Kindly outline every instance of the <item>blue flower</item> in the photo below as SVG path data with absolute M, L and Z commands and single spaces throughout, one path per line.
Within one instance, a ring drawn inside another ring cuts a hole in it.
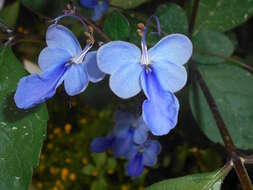
M 39 56 L 38 63 L 42 71 L 40 75 L 34 74 L 24 77 L 20 80 L 14 97 L 17 107 L 25 109 L 30 108 L 45 101 L 54 95 L 58 86 L 64 82 L 65 91 L 71 96 L 77 95 L 85 90 L 89 81 L 93 82 L 97 82 L 103 79 L 105 74 L 98 69 L 96 58 L 96 51 L 88 52 L 92 46 L 92 43 L 87 43 L 83 51 L 78 41 L 72 32 L 64 26 L 56 24 L 52 24 L 48 29 L 46 35 L 46 39 L 47 47 L 43 49 Z
M 144 166 L 148 166 L 150 167 L 154 166 L 157 162 L 157 157 L 158 155 L 161 151 L 161 146 L 159 142 L 155 140 L 151 140 L 149 138 L 146 142 L 140 145 L 137 145 L 137 144 L 133 147 L 132 147 L 130 152 L 128 153 L 128 157 L 129 161 L 126 167 L 126 168 L 128 175 L 135 177 L 141 175 L 144 170 Z
M 94 21 L 97 21 L 101 19 L 103 15 L 107 12 L 109 5 L 109 0 L 80 0 L 81 5 L 86 8 L 93 9 L 94 9 L 94 11 L 93 15 L 91 19 Z
M 130 98 L 138 94 L 142 88 L 147 98 L 143 104 L 143 118 L 154 135 L 165 135 L 176 125 L 179 108 L 179 103 L 174 93 L 180 90 L 186 83 L 187 77 L 187 73 L 183 65 L 189 60 L 192 54 L 192 43 L 187 37 L 181 34 L 175 34 L 169 35 L 161 39 L 155 46 L 148 50 L 145 42 L 146 30 L 143 33 L 141 46 L 142 50 L 133 44 L 121 41 L 113 41 L 106 44 L 99 48 L 97 55 L 98 67 L 104 72 L 111 75 L 109 84 L 112 91 L 118 96 L 124 99 Z
M 128 153 L 134 145 L 135 144 L 141 144 L 145 142 L 148 138 L 148 129 L 142 118 L 142 117 L 137 118 L 132 115 L 131 113 L 122 111 L 117 111 L 115 114 L 115 126 L 112 132 L 111 132 L 105 137 L 98 137 L 93 140 L 90 147 L 91 151 L 98 153 L 107 151 L 107 149 L 112 147 L 113 153 L 115 157 L 126 157 Z

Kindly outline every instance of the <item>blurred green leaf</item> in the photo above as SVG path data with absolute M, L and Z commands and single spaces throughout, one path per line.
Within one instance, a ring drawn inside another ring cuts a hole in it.
M 23 190 L 28 189 L 32 175 L 33 167 L 37 166 L 43 141 L 45 137 L 48 116 L 46 106 L 42 105 L 28 111 L 17 109 L 13 99 L 13 95 L 16 89 L 19 79 L 25 75 L 26 73 L 22 66 L 13 53 L 11 49 L 6 48 L 0 50 L 0 124 L 0 189 L 9 190 Z
M 108 185 L 106 181 L 104 181 L 106 180 L 100 177 L 99 179 L 92 182 L 91 186 L 91 190 L 107 190 L 108 189 Z
M 230 40 L 225 34 L 218 32 L 213 31 L 203 30 L 193 37 L 193 42 L 195 50 L 194 52 L 193 59 L 201 63 L 206 64 L 211 64 L 223 62 L 225 60 L 219 57 L 215 56 L 215 54 L 218 55 L 226 57 L 230 57 L 232 54 L 234 50 L 234 48 L 233 44 Z
M 183 190 L 187 189 L 192 190 L 220 190 L 223 179 L 224 178 L 226 174 L 224 173 L 223 175 L 223 171 L 219 170 L 219 171 L 208 173 L 197 174 L 180 177 L 172 179 L 165 180 L 154 184 L 147 188 L 145 189 L 148 190 Z
M 227 62 L 214 65 L 200 65 L 199 69 L 209 88 L 215 100 L 227 127 L 237 147 L 243 149 L 253 149 L 253 129 L 252 131 L 253 115 L 252 109 L 253 107 L 253 101 L 252 97 L 253 91 L 252 85 L 253 83 L 253 79 L 252 75 L 243 69 Z M 223 143 L 208 105 L 202 92 L 199 86 L 196 84 L 198 86 L 191 86 L 190 93 L 190 101 L 193 114 L 200 127 L 211 140 L 215 142 Z
M 16 24 L 18 18 L 20 6 L 19 0 L 18 0 L 14 2 L 13 3 L 8 5 L 9 6 L 4 7 L 4 9 L 0 11 L 0 18 L 4 20 L 4 22 L 6 22 L 9 27 L 14 27 Z
M 229 30 L 243 23 L 253 15 L 253 1 L 251 0 L 200 0 L 198 12 L 196 20 L 195 29 L 194 34 L 198 33 L 201 30 L 205 29 L 209 29 L 222 32 Z
M 150 0 L 123 0 L 125 1 L 119 0 L 111 0 L 110 3 L 111 5 L 122 8 L 126 9 L 133 8 L 134 8 L 140 5 L 149 1 Z
M 116 158 L 108 158 L 106 165 L 106 169 L 109 170 L 114 170 L 116 167 L 117 163 L 115 159 Z
M 93 153 L 92 155 L 93 161 L 94 161 L 97 168 L 99 168 L 105 164 L 107 159 L 106 153 Z
M 162 31 L 168 33 L 168 34 L 175 33 L 180 33 L 187 34 L 188 32 L 188 22 L 187 17 L 184 10 L 178 5 L 173 3 L 168 3 L 170 4 L 166 4 L 159 6 L 156 12 L 157 17 L 158 16 L 161 26 Z
M 113 11 L 107 16 L 105 21 L 104 24 L 104 32 L 113 40 L 122 40 L 126 39 L 129 35 L 130 34 L 129 23 L 127 19 L 119 12 L 117 11 Z
M 92 175 L 92 173 L 96 171 L 96 167 L 91 164 L 89 164 L 83 168 L 82 171 L 85 175 Z

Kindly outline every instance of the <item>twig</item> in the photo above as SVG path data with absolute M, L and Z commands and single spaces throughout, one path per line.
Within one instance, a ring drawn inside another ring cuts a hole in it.
M 224 142 L 226 150 L 228 153 L 230 158 L 232 159 L 233 165 L 236 171 L 237 175 L 238 176 L 243 189 L 246 190 L 251 190 L 253 189 L 251 181 L 239 155 L 236 151 L 236 148 L 228 131 L 222 117 L 220 113 L 213 97 L 207 85 L 197 67 L 194 61 L 190 61 L 190 67 L 192 71 L 192 72 L 196 77 L 197 81 L 199 84 L 211 110 L 215 120 L 220 133 Z M 193 31 L 198 9 L 199 1 L 200 0 L 195 0 L 194 3 L 192 14 L 190 21 L 189 30 L 189 35 L 191 39 L 192 37 Z

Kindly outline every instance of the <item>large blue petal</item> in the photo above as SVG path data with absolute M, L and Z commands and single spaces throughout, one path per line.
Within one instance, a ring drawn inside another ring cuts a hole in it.
M 172 34 L 166 36 L 159 41 L 155 46 L 150 49 L 149 49 L 148 53 L 151 60 L 151 62 L 155 63 L 161 61 L 159 60 L 164 60 L 175 64 L 182 65 L 186 63 L 190 58 L 192 54 L 192 44 L 189 38 L 188 39 L 185 35 L 179 34 Z
M 93 152 L 99 153 L 106 152 L 112 145 L 113 141 L 114 140 L 103 137 L 98 137 L 96 138 L 92 141 L 92 142 L 90 146 L 90 150 Z
M 139 48 L 133 44 L 127 42 L 119 41 L 114 41 L 106 44 L 102 46 L 98 49 L 97 56 L 98 66 L 102 71 L 106 73 L 111 74 L 123 66 L 127 66 L 140 64 L 140 61 L 141 53 Z
M 107 12 L 109 6 L 109 2 L 105 0 L 103 1 L 98 2 L 98 3 L 94 8 L 94 12 L 91 19 L 94 21 L 97 21 L 101 19 L 103 15 Z
M 98 0 L 80 0 L 81 5 L 86 8 L 93 8 L 98 4 Z
M 86 66 L 83 64 L 71 64 L 66 72 L 65 76 L 64 77 L 64 86 L 66 91 L 68 95 L 73 96 L 78 94 L 84 91 L 88 85 L 88 77 L 86 69 Z
M 143 108 L 143 118 L 146 123 L 154 135 L 166 135 L 172 129 L 176 126 L 177 122 L 179 107 L 179 103 L 177 99 L 173 93 L 166 91 L 163 90 L 160 86 L 156 76 L 155 77 L 155 73 L 151 71 L 147 73 L 145 70 L 141 75 L 141 82 L 144 92 L 148 99 L 144 101 L 142 108 Z
M 187 79 L 187 74 L 186 70 L 183 66 L 170 63 L 171 62 L 161 61 L 160 62 L 156 62 L 152 65 L 153 71 L 157 77 L 158 81 L 161 86 L 165 91 L 176 92 L 183 88 L 183 87 L 186 83 Z
M 82 51 L 81 48 L 81 47 L 78 41 L 72 32 L 67 28 L 61 25 L 55 24 L 54 24 L 50 26 L 49 27 L 46 34 L 46 41 L 48 46 L 52 48 L 56 48 L 63 49 L 69 52 L 69 54 L 73 57 L 77 55 Z
M 157 156 L 160 152 L 161 150 L 161 146 L 159 142 L 155 140 L 150 140 L 146 143 L 146 147 L 143 152 L 143 164 L 147 166 L 152 166 L 156 164 L 157 160 Z
M 40 67 L 43 71 L 49 68 L 59 64 L 64 64 L 71 60 L 71 56 L 67 51 L 63 49 L 55 48 L 45 47 L 41 52 L 38 59 L 38 63 Z
M 97 82 L 101 81 L 105 76 L 105 73 L 104 73 L 98 68 L 97 63 L 96 55 L 96 51 L 91 51 L 93 52 L 88 52 L 86 56 L 85 57 L 84 64 L 86 64 L 88 75 L 89 81 L 94 82 L 94 83 Z
M 54 95 L 56 91 L 56 89 L 60 84 L 59 82 L 62 76 L 63 76 L 66 69 L 64 65 L 56 65 L 58 66 L 49 69 L 44 72 L 40 75 L 35 74 L 24 77 L 20 80 L 14 97 L 17 107 L 24 109 L 30 108 L 45 101 Z
M 134 158 L 127 164 L 126 169 L 129 176 L 136 177 L 142 174 L 143 170 L 144 172 L 143 158 L 141 154 L 136 154 Z
M 121 67 L 117 70 L 111 75 L 109 84 L 111 89 L 115 94 L 121 98 L 126 99 L 132 97 L 136 95 L 141 91 L 140 78 L 140 73 L 142 72 L 143 68 L 141 65 L 137 64 L 128 64 L 130 65 L 125 65 Z

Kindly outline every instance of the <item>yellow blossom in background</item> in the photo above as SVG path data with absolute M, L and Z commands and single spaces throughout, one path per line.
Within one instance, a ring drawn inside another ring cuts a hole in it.
M 59 172 L 59 168 L 54 167 L 50 167 L 50 169 L 49 169 L 51 174 L 53 175 L 57 175 Z
M 121 190 L 128 190 L 128 186 L 126 185 L 122 185 L 121 188 Z
M 85 117 L 81 118 L 81 122 L 80 120 L 81 124 L 86 124 L 87 122 L 86 118 Z
M 42 164 L 40 164 L 39 168 L 40 172 L 43 172 L 45 168 L 46 167 Z
M 61 171 L 61 178 L 64 182 L 66 180 L 68 175 L 69 171 L 67 168 L 63 168 Z
M 50 144 L 47 144 L 47 147 L 50 151 L 53 147 L 53 144 L 52 143 L 48 143 Z
M 61 182 L 60 180 L 56 180 L 56 185 L 60 190 L 64 190 L 64 186 Z
M 41 182 L 37 182 L 36 185 L 37 188 L 42 189 L 43 185 Z
M 144 190 L 144 187 L 143 186 L 139 186 L 138 190 Z
M 114 172 L 114 170 L 112 169 L 110 169 L 106 172 L 110 175 L 112 175 Z
M 69 178 L 71 181 L 75 181 L 76 179 L 76 174 L 74 173 L 70 173 Z
M 56 187 L 52 187 L 54 188 L 51 190 L 60 190 Z
M 69 164 L 71 163 L 71 159 L 70 158 L 66 158 L 65 161 L 68 165 Z
M 73 107 L 77 106 L 77 101 L 74 99 L 71 100 L 71 104 Z
M 61 128 L 58 127 L 53 129 L 55 130 L 54 131 L 53 130 L 54 134 L 59 135 L 61 132 Z
M 83 158 L 82 161 L 83 165 L 87 165 L 88 163 L 88 162 L 87 158 Z
M 72 125 L 68 123 L 64 126 L 65 132 L 66 134 L 70 134 L 72 127 Z
M 93 171 L 91 175 L 94 177 L 97 177 L 98 175 L 98 171 Z

